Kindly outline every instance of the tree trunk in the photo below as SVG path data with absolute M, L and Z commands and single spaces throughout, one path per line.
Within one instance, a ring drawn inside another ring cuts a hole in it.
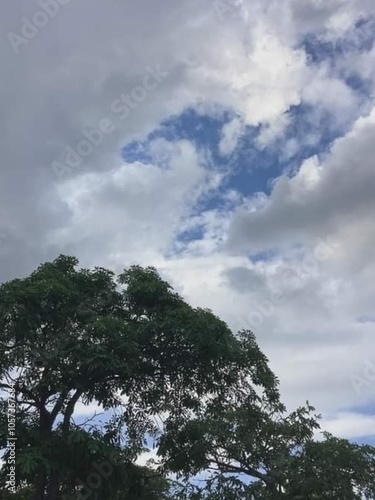
M 60 483 L 59 476 L 58 474 L 54 474 L 51 478 L 48 487 L 46 500 L 59 500 L 60 496 Z
M 39 430 L 40 444 L 48 440 L 50 436 L 51 432 L 51 425 L 50 416 L 47 410 L 42 406 L 41 406 L 39 410 Z M 47 476 L 44 467 L 40 466 L 37 471 L 35 485 L 34 500 L 45 500 L 45 495 L 47 484 Z
M 35 490 L 33 498 L 33 500 L 45 500 L 45 492 L 47 480 L 46 475 L 42 472 L 44 471 L 40 471 L 35 483 Z

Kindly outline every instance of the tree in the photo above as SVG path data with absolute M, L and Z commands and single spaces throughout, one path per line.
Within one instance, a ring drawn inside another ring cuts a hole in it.
M 0 374 L 1 378 L 0 423 L 0 441 L 2 450 L 6 448 L 7 423 L 6 404 L 7 394 L 13 383 L 16 393 L 17 473 L 17 497 L 31 493 L 34 500 L 83 497 L 86 486 L 85 479 L 100 476 L 91 487 L 91 498 L 121 498 L 125 491 L 127 498 L 152 498 L 151 493 L 165 499 L 166 484 L 162 475 L 135 466 L 135 460 L 145 448 L 146 438 L 157 437 L 159 432 L 154 420 L 156 415 L 163 415 L 167 429 L 200 413 L 207 404 L 217 407 L 232 393 L 260 393 L 263 401 L 269 404 L 278 399 L 277 382 L 250 331 L 237 339 L 225 324 L 209 311 L 189 306 L 152 268 L 131 267 L 116 278 L 113 272 L 99 267 L 77 270 L 78 260 L 72 257 L 61 256 L 54 261 L 42 265 L 28 277 L 7 282 L 0 286 Z M 110 417 L 105 422 L 88 424 L 73 421 L 78 402 L 100 404 Z M 4 486 L 6 478 L 6 467 L 2 468 L 0 478 Z M 106 481 L 106 475 L 111 468 L 111 479 Z
M 7 443 L 8 423 L 8 397 L 15 388 L 15 426 L 17 439 L 16 484 L 12 493 L 6 485 L 7 466 L 0 469 L 0 493 L 3 500 L 103 500 L 143 500 L 187 499 L 192 500 L 236 500 L 246 498 L 250 500 L 351 500 L 375 498 L 375 448 L 356 444 L 325 434 L 321 442 L 314 439 L 319 427 L 319 418 L 309 404 L 288 414 L 280 400 L 277 381 L 251 331 L 241 331 L 236 337 L 223 322 L 209 311 L 189 306 L 153 268 L 132 267 L 117 276 L 103 268 L 77 269 L 78 261 L 72 257 L 61 256 L 54 261 L 42 265 L 28 277 L 0 285 L 0 448 L 5 450 L 5 462 L 12 455 Z M 159 468 L 139 467 L 135 461 L 151 442 L 158 449 Z M 77 403 L 102 405 L 104 416 L 93 415 L 81 423 L 75 418 Z M 177 473 L 178 483 L 167 478 L 170 472 Z M 197 484 L 192 479 L 203 472 L 205 478 Z
M 375 499 L 375 447 L 361 446 L 323 432 L 323 440 L 313 439 L 319 427 L 319 416 L 314 414 L 314 408 L 308 404 L 289 414 L 281 403 L 265 401 L 250 392 L 232 394 L 218 404 L 202 406 L 194 419 L 181 419 L 172 423 L 161 438 L 159 452 L 162 463 L 167 470 L 177 473 L 185 479 L 175 498 L 195 500 L 218 500 L 224 498 L 228 500 L 246 499 L 251 500 L 348 500 Z M 192 480 L 196 475 L 204 472 L 206 481 L 199 481 L 199 487 Z

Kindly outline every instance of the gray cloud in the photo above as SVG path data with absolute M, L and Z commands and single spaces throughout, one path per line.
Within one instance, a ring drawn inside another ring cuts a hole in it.
M 285 175 L 276 181 L 271 195 L 263 208 L 251 212 L 241 209 L 235 216 L 229 231 L 228 247 L 236 251 L 256 251 L 304 242 L 310 243 L 319 237 L 340 233 L 353 224 L 365 224 L 371 220 L 375 209 L 375 170 L 374 166 L 375 148 L 373 139 L 375 131 L 375 112 L 371 116 L 359 120 L 352 131 L 345 138 L 337 140 L 331 151 L 321 163 L 316 159 L 308 160 L 294 177 L 290 178 Z

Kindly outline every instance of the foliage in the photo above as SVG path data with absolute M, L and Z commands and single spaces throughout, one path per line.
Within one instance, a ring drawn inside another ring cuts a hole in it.
M 161 438 L 159 452 L 167 469 L 180 475 L 184 480 L 176 497 L 182 500 L 219 500 L 261 499 L 270 500 L 348 500 L 375 499 L 375 447 L 361 446 L 324 433 L 321 440 L 314 439 L 319 426 L 319 416 L 314 415 L 314 408 L 308 404 L 289 414 L 281 403 L 269 405 L 256 396 L 248 393 L 233 397 L 214 406 L 208 405 L 196 418 L 188 420 L 180 419 L 177 425 L 169 428 Z M 193 479 L 205 475 L 205 481 L 195 484 Z
M 216 405 L 234 390 L 257 387 L 265 400 L 274 401 L 278 399 L 277 382 L 250 331 L 239 341 L 226 325 L 209 311 L 189 306 L 158 274 L 155 269 L 134 266 L 116 277 L 111 271 L 101 268 L 77 270 L 78 260 L 72 257 L 61 256 L 53 262 L 43 264 L 28 277 L 4 283 L 0 288 L 0 369 L 1 383 L 0 442 L 3 449 L 6 445 L 6 393 L 14 382 L 17 396 L 17 487 L 31 486 L 34 500 L 58 500 L 64 494 L 77 494 L 77 478 L 85 478 L 91 473 L 94 461 L 109 460 L 114 470 L 110 480 L 94 491 L 98 498 L 117 498 L 134 479 L 136 484 L 165 483 L 161 474 L 147 481 L 148 470 L 134 467 L 135 460 L 145 448 L 146 436 L 157 438 L 159 430 L 155 423 L 155 415 L 164 415 L 166 428 L 171 427 L 183 416 L 185 420 L 200 412 L 204 402 L 209 401 Z M 109 421 L 87 425 L 75 423 L 73 418 L 78 402 L 98 404 L 112 416 Z M 4 486 L 6 468 L 2 469 L 0 479 Z M 132 473 L 124 475 L 124 468 Z

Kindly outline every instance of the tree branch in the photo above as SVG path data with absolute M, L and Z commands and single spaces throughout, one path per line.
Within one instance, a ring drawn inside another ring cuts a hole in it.
M 74 411 L 75 406 L 77 402 L 81 396 L 83 392 L 83 390 L 78 388 L 76 392 L 68 403 L 66 409 L 65 413 L 62 427 L 63 431 L 63 433 L 67 433 L 69 429 L 71 417 Z

